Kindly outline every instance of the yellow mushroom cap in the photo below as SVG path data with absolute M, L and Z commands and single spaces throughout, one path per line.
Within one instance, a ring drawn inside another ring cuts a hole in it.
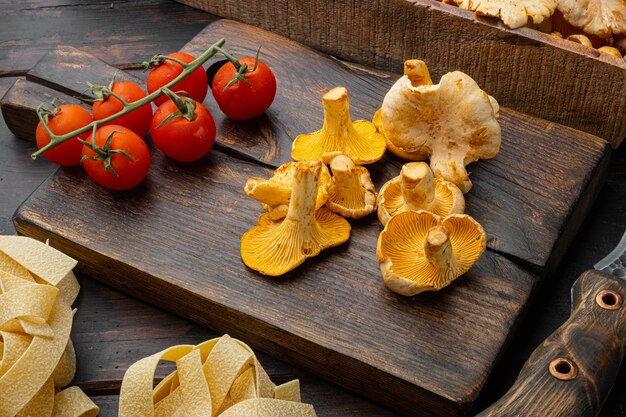
M 385 140 L 377 131 L 374 125 L 368 121 L 360 121 L 352 122 L 349 111 L 349 101 L 347 91 L 344 87 L 335 87 L 324 95 L 322 99 L 324 110 L 324 123 L 322 129 L 316 132 L 297 136 L 292 145 L 292 159 L 297 160 L 313 160 L 322 159 L 327 163 L 339 154 L 347 155 L 358 165 L 368 164 L 378 161 L 383 156 L 386 146 Z
M 471 268 L 486 248 L 486 235 L 481 225 L 469 216 L 462 214 L 453 214 L 443 219 L 427 211 L 407 211 L 394 216 L 387 224 L 379 237 L 377 248 L 377 256 L 384 282 L 393 291 L 404 296 L 412 296 L 425 291 L 434 291 L 442 289 Z
M 464 73 L 457 71 L 445 74 L 437 85 L 424 84 L 430 78 L 423 74 L 427 69 L 422 61 L 410 60 L 405 63 L 405 75 L 394 84 L 384 98 L 381 117 L 386 139 L 396 147 L 409 154 L 428 154 L 431 167 L 436 176 L 454 183 L 465 193 L 469 191 L 472 185 L 465 167 L 468 163 L 481 159 L 494 158 L 499 151 L 501 142 L 501 129 L 497 120 L 499 108 L 496 100 L 481 89 L 473 79 Z M 414 80 L 423 84 L 413 85 Z
M 330 166 L 333 174 L 333 184 L 328 191 L 328 200 L 325 206 L 332 211 L 345 217 L 359 219 L 373 212 L 376 208 L 376 203 L 377 197 L 374 185 L 371 180 L 368 170 L 364 167 L 355 165 L 353 161 L 347 156 L 343 155 L 339 155 L 332 159 Z
M 404 165 L 399 176 L 394 178 L 383 185 L 378 196 L 378 217 L 382 224 L 386 225 L 390 218 L 399 213 L 410 210 L 424 210 L 432 212 L 437 215 L 444 217 L 450 214 L 460 214 L 464 212 L 465 202 L 463 194 L 459 188 L 451 182 L 438 178 L 434 178 L 431 170 L 425 162 L 413 162 Z
M 567 37 L 567 40 L 586 46 L 590 48 L 594 48 L 593 47 L 591 40 L 586 36 L 582 34 L 574 34 Z
M 453 0 L 459 7 L 464 9 L 474 11 L 479 15 L 496 17 L 501 19 L 506 26 L 512 29 L 518 28 L 526 25 L 531 19 L 533 24 L 539 24 L 552 16 L 557 6 L 557 0 L 483 0 L 479 1 L 471 0 Z
M 626 33 L 626 2 L 623 0 L 559 0 L 558 5 L 558 10 L 562 12 L 564 19 L 571 25 L 582 29 L 585 33 L 603 38 L 609 38 L 613 34 L 619 34 Z
M 265 275 L 279 276 L 299 266 L 306 258 L 318 255 L 321 250 L 342 244 L 349 239 L 350 226 L 347 221 L 324 207 L 316 211 L 316 202 L 321 171 L 323 165 L 320 160 L 314 161 L 303 161 L 296 163 L 292 192 L 286 217 L 279 221 L 272 221 L 268 214 L 261 215 L 258 224 L 243 235 L 241 242 L 241 258 L 248 267 Z
M 296 162 L 289 162 L 282 165 L 275 170 L 273 176 L 269 179 L 254 177 L 247 180 L 244 190 L 249 197 L 261 202 L 263 209 L 267 212 L 272 220 L 279 220 L 286 216 L 293 186 Z M 324 205 L 328 198 L 328 189 L 333 183 L 328 168 L 324 165 L 322 165 L 317 193 L 316 210 Z
M 614 56 L 618 58 L 622 59 L 622 56 L 620 52 L 617 48 L 609 46 L 603 46 L 599 48 L 598 47 L 598 51 Z

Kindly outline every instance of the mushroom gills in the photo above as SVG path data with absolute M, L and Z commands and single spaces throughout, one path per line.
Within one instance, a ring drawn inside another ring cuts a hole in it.
M 265 275 L 279 276 L 302 264 L 306 258 L 318 255 L 322 249 L 342 244 L 349 239 L 350 227 L 347 221 L 323 207 L 316 211 L 316 199 L 322 165 L 321 161 L 297 162 L 291 197 L 286 217 L 279 221 L 271 220 L 268 214 L 260 215 L 259 224 L 244 234 L 241 243 L 241 256 L 247 266 Z
M 391 217 L 401 212 L 412 210 L 426 210 L 443 217 L 455 213 L 459 214 L 463 213 L 465 206 L 464 194 L 452 183 L 439 178 L 434 178 L 433 172 L 426 163 L 422 162 L 406 163 L 402 168 L 399 176 L 386 183 L 381 189 L 379 194 L 378 209 L 379 219 L 384 226 Z
M 334 183 L 328 190 L 329 197 L 326 206 L 331 210 L 345 217 L 354 218 L 361 218 L 373 212 L 376 208 L 376 203 L 377 195 L 369 173 L 365 167 L 355 165 L 350 157 L 343 155 L 337 155 L 330 163 Z
M 402 295 L 411 296 L 427 291 L 440 290 L 470 269 L 486 249 L 486 236 L 482 227 L 468 215 L 454 214 L 443 219 L 427 211 L 407 211 L 399 214 L 391 219 L 380 234 L 377 249 L 377 256 L 385 284 L 393 291 Z

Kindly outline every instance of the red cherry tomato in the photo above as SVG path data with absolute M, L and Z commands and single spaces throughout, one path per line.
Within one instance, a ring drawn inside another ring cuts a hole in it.
M 247 120 L 260 115 L 268 109 L 274 100 L 276 91 L 276 80 L 274 74 L 266 64 L 259 60 L 255 71 L 244 74 L 245 78 L 250 84 L 238 80 L 227 88 L 228 83 L 236 76 L 236 67 L 230 62 L 224 64 L 215 75 L 212 85 L 212 92 L 222 112 L 232 119 L 239 120 Z M 247 65 L 249 69 L 254 69 L 255 58 L 242 58 L 237 61 Z
M 201 66 L 184 79 L 170 88 L 173 92 L 186 91 L 191 98 L 200 103 L 204 102 L 208 89 L 208 80 L 204 70 Z M 151 93 L 170 82 L 182 73 L 183 69 L 181 65 L 173 61 L 165 60 L 162 64 L 152 69 L 147 79 L 147 84 L 148 92 Z M 167 55 L 170 57 L 175 58 L 185 63 L 189 63 L 196 59 L 192 56 L 182 52 L 178 52 Z M 163 95 L 153 101 L 158 106 L 169 100 Z
M 152 108 L 149 103 L 131 112 L 108 123 L 123 126 L 129 129 L 142 138 L 148 133 L 152 114 Z M 122 81 L 120 82 L 114 82 L 112 86 L 111 91 L 121 97 L 126 103 L 131 103 L 146 97 L 145 93 L 137 84 L 130 82 Z M 109 96 L 105 100 L 94 102 L 93 109 L 94 120 L 100 120 L 105 118 L 122 110 L 123 106 L 121 102 L 113 96 Z
M 64 135 L 87 125 L 93 121 L 89 111 L 80 106 L 72 104 L 59 106 L 59 111 L 54 115 L 48 116 L 48 126 L 54 135 Z M 77 138 L 84 139 L 90 134 L 87 132 L 63 143 L 49 150 L 43 154 L 45 158 L 54 163 L 65 166 L 79 165 L 81 157 L 82 144 Z M 39 149 L 47 145 L 51 140 L 50 136 L 47 132 L 43 125 L 39 123 L 36 129 L 36 142 Z
M 210 112 L 201 104 L 197 102 L 194 112 L 194 118 L 191 122 L 182 116 L 177 117 L 160 126 L 170 115 L 178 111 L 176 104 L 170 100 L 157 108 L 151 124 L 151 135 L 154 142 L 159 149 L 169 157 L 180 162 L 188 162 L 196 160 L 207 154 L 212 147 L 216 136 L 216 127 Z
M 110 151 L 123 150 L 132 157 L 134 161 L 120 153 L 113 153 L 110 159 L 111 166 L 117 175 L 107 170 L 103 160 L 84 159 L 82 164 L 89 176 L 99 185 L 114 190 L 126 190 L 138 185 L 147 175 L 150 164 L 150 154 L 146 144 L 140 137 L 127 128 L 119 125 L 107 125 L 96 130 L 96 145 L 103 149 L 111 133 L 114 135 L 110 144 Z M 84 145 L 81 155 L 93 157 L 97 156 L 96 152 Z M 91 134 L 87 141 L 92 142 Z

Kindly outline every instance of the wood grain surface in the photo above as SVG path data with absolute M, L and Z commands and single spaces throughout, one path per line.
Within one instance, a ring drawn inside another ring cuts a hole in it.
M 43 185 L 19 210 L 14 220 L 18 232 L 39 238 L 51 238 L 52 244 L 81 261 L 82 271 L 133 295 L 215 329 L 242 336 L 253 345 L 411 415 L 462 415 L 471 407 L 516 325 L 538 279 L 491 251 L 457 284 L 439 294 L 427 294 L 412 300 L 393 295 L 383 285 L 373 253 L 380 227 L 373 217 L 354 223 L 351 243 L 309 261 L 280 281 L 264 278 L 245 268 L 239 258 L 239 237 L 256 222 L 260 207 L 241 192 L 247 176 L 269 176 L 269 168 L 286 160 L 295 125 L 304 132 L 321 127 L 321 93 L 337 84 L 349 86 L 354 118 L 370 117 L 393 79 L 389 74 L 356 73 L 335 61 L 272 34 L 232 22 L 218 20 L 184 49 L 192 51 L 200 44 L 208 45 L 223 33 L 237 33 L 235 53 L 251 52 L 262 42 L 265 60 L 275 69 L 282 91 L 268 114 L 235 133 L 235 124 L 216 115 L 220 147 L 231 155 L 215 151 L 207 158 L 192 164 L 177 164 L 154 152 L 153 167 L 146 181 L 135 191 L 124 193 L 104 192 L 77 169 L 63 169 Z M 486 226 L 491 249 L 543 271 L 558 245 L 568 245 L 558 238 L 567 229 L 575 230 L 590 202 L 579 196 L 602 177 L 609 149 L 606 142 L 585 134 L 503 110 L 504 144 L 502 153 L 492 161 L 478 163 L 472 170 L 476 189 L 468 200 L 468 208 Z M 390 158 L 371 167 L 377 185 L 399 172 L 400 162 Z M 259 131 L 265 140 L 253 142 Z M 294 71 L 294 58 L 301 65 Z M 415 409 L 416 398 L 423 407 Z M 211 99 L 206 104 L 215 111 Z
M 599 198 L 552 280 L 544 280 L 529 312 L 482 393 L 474 410 L 481 410 L 501 395 L 511 384 L 531 351 L 569 315 L 569 288 L 577 275 L 606 254 L 619 239 L 626 223 L 626 212 L 622 209 L 626 203 L 626 173 L 625 156 L 623 147 L 612 159 L 612 164 L 607 181 L 601 189 Z M 83 289 L 78 306 L 79 311 L 75 325 L 88 324 L 94 337 L 92 344 L 84 343 L 78 349 L 78 355 L 89 354 L 90 361 L 78 367 L 77 378 L 85 382 L 80 373 L 92 374 L 93 364 L 122 373 L 124 351 L 116 354 L 113 340 L 117 337 L 130 349 L 144 350 L 144 346 L 172 335 L 172 345 L 181 335 L 178 327 L 201 329 L 181 319 L 173 325 L 171 315 L 133 301 L 127 296 L 105 288 L 106 293 L 116 293 L 113 298 L 98 290 L 104 286 L 82 277 Z M 0 26 L 0 41 L 3 47 L 11 45 L 14 58 L 34 63 L 40 55 L 35 45 L 22 42 L 20 33 L 42 33 L 54 30 L 62 40 L 104 58 L 108 52 L 115 51 L 112 62 L 121 57 L 133 66 L 144 58 L 141 47 L 147 44 L 146 51 L 150 54 L 158 51 L 156 39 L 162 51 L 175 50 L 191 37 L 193 24 L 180 26 L 162 25 L 164 31 L 151 31 L 140 37 L 107 38 L 103 43 L 96 37 L 86 38 L 83 25 L 98 7 L 106 8 L 111 4 L 94 0 L 80 2 L 69 0 L 61 7 L 37 6 L 37 14 L 32 11 L 12 15 L 13 27 L 20 27 L 23 32 L 5 31 Z M 54 168 L 44 159 L 32 162 L 29 156 L 33 149 L 33 144 L 14 138 L 0 118 L 0 232 L 15 233 L 9 218 L 15 208 Z M 157 25 L 184 13 L 186 7 L 161 0 L 135 8 L 115 7 L 109 11 L 112 21 L 128 22 L 116 29 L 121 33 L 132 33 L 134 29 Z M 352 402 L 343 405 L 333 400 L 341 395 L 340 389 L 336 388 L 324 393 L 324 398 L 315 403 L 320 416 L 397 415 L 393 413 L 367 412 L 370 403 L 362 399 L 360 407 Z M 625 390 L 626 374 L 623 370 L 602 413 L 602 417 L 626 416 Z M 103 394 L 94 396 L 103 409 L 101 416 L 117 416 L 116 396 Z M 0 96 L 12 85 L 16 78 L 0 78 Z M 95 315 L 81 314 L 94 305 L 99 307 Z M 97 381 L 89 384 L 94 393 L 101 392 Z M 4 10 L 10 10 L 16 3 L 3 3 Z M 105 339 L 111 348 L 98 349 Z M 161 7 L 162 13 L 143 13 Z M 3 61 L 0 72 L 4 74 L 8 63 Z M 101 386 L 111 386 L 104 378 Z M 127 330 L 117 333 L 124 323 Z M 123 311 L 125 319 L 115 314 Z M 32 4 L 21 2 L 27 7 L 33 8 Z M 110 323 L 100 317 L 112 318 Z M 116 44 L 129 46 L 117 48 Z M 308 386 L 305 391 L 315 389 Z M 310 375 L 311 380 L 319 380 Z
M 626 224 L 626 147 L 621 147 L 613 156 L 610 172 L 593 207 L 571 245 L 557 270 L 550 280 L 541 280 L 533 304 L 518 330 L 511 343 L 511 348 L 506 352 L 475 405 L 475 412 L 485 409 L 503 395 L 513 385 L 526 361 L 535 349 L 561 325 L 567 320 L 571 312 L 571 288 L 578 277 L 614 248 L 624 233 Z M 622 366 L 612 391 L 600 414 L 601 417 L 626 417 L 626 367 Z
M 223 17 L 258 26 L 338 57 L 391 72 L 400 72 L 404 60 L 410 57 L 424 59 L 437 79 L 446 72 L 458 69 L 467 73 L 504 105 L 526 113 L 595 134 L 608 140 L 617 148 L 626 135 L 626 65 L 624 61 L 592 49 L 527 28 L 510 30 L 494 19 L 476 17 L 474 13 L 433 0 L 340 0 L 277 0 L 243 3 L 236 0 L 178 0 L 184 3 Z
M 77 373 L 73 383 L 84 389 L 101 410 L 99 417 L 117 417 L 117 397 L 123 376 L 127 368 L 138 360 L 176 344 L 195 344 L 217 337 L 218 333 L 138 301 L 91 279 L 79 275 L 81 290 L 76 305 L 78 309 L 72 330 L 72 338 L 77 354 Z M 257 352 L 258 358 L 274 382 L 279 383 L 298 378 L 301 383 L 303 401 L 313 404 L 319 417 L 394 417 L 396 414 L 311 374 L 293 367 L 261 352 Z M 165 362 L 157 370 L 156 376 L 159 380 L 173 370 L 172 364 Z
M 613 385 L 626 349 L 626 304 L 626 281 L 594 270 L 589 270 L 582 274 L 572 288 L 572 312 L 570 318 L 535 350 L 526 363 L 513 387 L 498 401 L 477 417 L 539 416 L 562 417 L 586 417 L 598 415 Z
M 99 85 L 107 85 L 114 79 L 120 81 L 130 81 L 140 85 L 143 81 L 127 72 L 106 64 L 101 60 L 72 46 L 62 45 L 50 51 L 39 60 L 32 69 L 26 73 L 26 79 L 81 99 L 94 99 L 93 95 L 89 89 L 89 83 Z
M 468 195 L 468 212 L 483 224 L 489 235 L 489 248 L 528 264 L 539 273 L 552 270 L 559 261 L 590 204 L 608 165 L 608 147 L 604 141 L 596 137 L 502 108 L 501 121 L 504 139 L 501 152 L 496 159 L 473 164 L 469 168 L 476 188 Z M 267 113 L 251 122 L 237 122 L 225 117 L 211 96 L 204 103 L 214 116 L 218 129 L 217 148 L 231 155 L 275 167 L 290 160 L 291 142 L 298 133 L 314 131 L 320 128 L 323 122 L 321 94 L 339 84 L 349 89 L 352 119 L 368 119 L 379 106 L 386 92 L 397 78 L 395 74 L 357 72 L 314 51 L 263 30 L 231 21 L 221 20 L 211 24 L 183 48 L 196 56 L 209 44 L 222 36 L 230 39 L 227 47 L 238 56 L 253 54 L 260 44 L 263 48 L 263 59 L 273 68 L 280 85 L 274 105 Z M 80 51 L 61 47 L 45 56 L 30 73 L 43 73 L 52 85 L 73 95 L 80 94 L 87 80 L 107 79 L 120 71 Z M 377 187 L 398 174 L 403 161 L 390 155 L 372 168 Z M 36 107 L 37 99 L 29 99 L 30 112 L 18 93 L 4 98 L 2 108 L 17 108 L 29 116 Z M 77 62 L 89 62 L 90 66 L 80 64 L 80 83 L 65 69 Z M 9 126 L 23 126 L 23 118 L 19 112 L 14 112 L 6 119 Z M 207 66 L 220 60 L 214 57 Z M 306 109 L 307 117 L 303 117 L 302 109 Z M 306 62 L 317 62 L 314 67 Z
M 57 105 L 68 104 L 75 104 L 80 105 L 90 110 L 91 106 L 84 103 L 77 98 L 68 95 L 39 84 L 22 79 L 18 79 L 3 96 L 0 102 L 0 107 L 4 120 L 8 127 L 16 136 L 26 140 L 35 141 L 35 135 L 36 127 L 39 122 L 37 114 L 37 107 L 43 103 L 47 104 L 54 100 Z
M 175 51 L 216 17 L 188 7 L 172 7 L 171 2 L 160 0 L 90 0 L 78 1 L 56 0 L 26 0 L 22 1 L 2 1 L 2 11 L 0 15 L 0 76 L 24 75 L 44 55 L 58 45 L 69 44 L 82 49 L 116 66 L 137 68 L 139 63 L 156 53 L 167 53 Z
M 78 170 L 64 170 L 46 182 L 16 214 L 17 232 L 41 239 L 50 237 L 52 245 L 81 261 L 79 270 L 123 291 L 222 332 L 228 332 L 265 351 L 379 401 L 385 402 L 409 415 L 460 415 L 471 406 L 523 309 L 537 279 L 502 257 L 488 252 L 459 283 L 442 292 L 408 300 L 389 292 L 381 281 L 374 255 L 379 226 L 373 218 L 354 225 L 351 243 L 313 259 L 280 280 L 265 278 L 245 268 L 239 258 L 239 237 L 255 222 L 260 207 L 240 191 L 247 176 L 267 175 L 267 171 L 251 163 L 242 162 L 214 151 L 209 158 L 193 165 L 178 165 L 157 154 L 148 179 L 137 191 L 125 194 L 103 192 Z M 72 201 L 71 208 L 57 200 Z M 414 410 L 416 399 L 424 408 Z

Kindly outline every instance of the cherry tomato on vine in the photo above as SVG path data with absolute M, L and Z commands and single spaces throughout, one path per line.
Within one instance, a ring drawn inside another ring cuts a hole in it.
M 119 125 L 108 125 L 97 129 L 95 143 L 97 150 L 93 148 L 91 134 L 87 139 L 82 151 L 83 159 L 82 164 L 89 176 L 99 185 L 114 190 L 124 190 L 129 189 L 137 185 L 144 179 L 148 172 L 150 164 L 150 154 L 147 146 L 143 140 L 129 129 Z
M 201 66 L 188 76 L 170 88 L 173 92 L 185 91 L 191 98 L 200 103 L 205 99 L 208 89 L 208 80 L 204 70 Z M 173 80 L 182 73 L 183 68 L 179 63 L 169 60 L 165 60 L 159 65 L 153 68 L 147 78 L 147 84 L 148 92 L 152 93 Z M 195 60 L 194 56 L 181 52 L 178 52 L 167 55 L 185 63 L 189 63 Z M 153 101 L 158 106 L 169 100 L 163 95 Z
M 173 159 L 182 162 L 188 162 L 196 160 L 207 154 L 212 147 L 216 136 L 216 127 L 210 112 L 200 103 L 189 101 L 185 97 L 180 97 L 182 106 L 190 106 L 186 109 L 187 119 L 175 102 L 170 100 L 159 106 L 154 115 L 151 125 L 151 135 L 155 144 L 164 154 Z
M 48 120 L 47 124 L 53 134 L 58 135 L 64 135 L 87 125 L 92 122 L 92 117 L 88 110 L 78 105 L 70 104 L 58 106 L 59 107 L 47 113 Z M 90 133 L 86 133 L 73 138 L 47 151 L 43 154 L 45 158 L 54 163 L 64 166 L 79 165 L 81 157 L 82 145 L 78 138 L 85 139 Z M 51 140 L 50 136 L 44 127 L 41 122 L 37 125 L 36 132 L 36 142 L 39 150 L 47 145 Z
M 222 112 L 232 119 L 239 120 L 247 120 L 260 115 L 268 109 L 274 100 L 276 91 L 276 79 L 270 68 L 257 58 L 241 58 L 236 61 L 240 64 L 245 64 L 247 69 L 241 76 L 246 79 L 245 83 L 238 75 L 238 70 L 232 62 L 224 64 L 215 75 L 212 85 L 212 92 Z
M 135 110 L 108 123 L 123 126 L 129 129 L 142 138 L 148 133 L 152 116 L 152 108 L 149 103 Z M 104 92 L 103 100 L 94 101 L 93 110 L 94 120 L 100 120 L 119 112 L 124 108 L 123 104 L 115 97 Z M 134 83 L 125 81 L 113 82 L 110 88 L 113 93 L 119 96 L 127 103 L 131 103 L 146 97 L 146 94 L 141 87 Z

